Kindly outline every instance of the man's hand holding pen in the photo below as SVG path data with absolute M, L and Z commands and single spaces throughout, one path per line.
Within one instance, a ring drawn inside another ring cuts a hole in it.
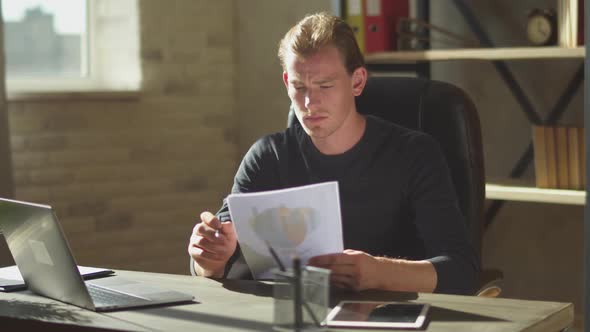
M 234 227 L 231 221 L 222 222 L 214 215 L 210 212 L 206 211 L 200 215 L 201 222 L 194 227 L 189 244 L 188 251 L 195 262 L 195 269 L 199 275 L 210 277 L 222 277 L 224 272 L 225 267 L 229 259 L 235 251 L 237 244 L 237 239 Z

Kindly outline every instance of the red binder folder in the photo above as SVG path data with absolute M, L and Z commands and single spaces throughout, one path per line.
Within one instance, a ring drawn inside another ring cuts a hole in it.
M 397 42 L 396 27 L 400 17 L 409 17 L 409 0 L 366 0 L 364 3 L 365 23 L 365 45 L 366 53 L 382 52 L 396 49 Z

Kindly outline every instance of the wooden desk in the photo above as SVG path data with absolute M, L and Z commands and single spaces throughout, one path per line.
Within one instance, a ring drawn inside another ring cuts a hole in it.
M 199 277 L 124 271 L 116 271 L 119 276 L 192 294 L 200 303 L 164 307 L 148 308 L 106 313 L 96 313 L 24 292 L 12 293 L 0 293 L 0 324 L 2 330 L 21 331 L 25 329 L 71 331 L 87 330 L 94 331 L 226 331 L 244 330 L 249 331 L 262 331 L 271 330 L 273 313 L 272 284 L 251 281 L 239 281 L 233 280 L 217 281 Z M 407 300 L 431 303 L 430 321 L 426 331 L 558 331 L 571 325 L 573 321 L 573 304 L 567 303 L 498 299 L 444 295 L 368 291 L 359 293 L 345 292 L 333 294 L 332 303 L 344 299 Z M 345 329 L 330 329 L 330 331 L 348 331 Z

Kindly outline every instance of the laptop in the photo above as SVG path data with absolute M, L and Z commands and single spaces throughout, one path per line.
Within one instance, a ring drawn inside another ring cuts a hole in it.
M 63 302 L 94 311 L 109 311 L 130 308 L 166 304 L 189 302 L 193 302 L 194 297 L 187 294 L 155 287 L 130 280 L 113 277 L 84 282 L 81 276 L 67 241 L 55 214 L 50 206 L 0 198 L 0 229 L 3 233 L 9 248 L 28 288 L 37 294 Z

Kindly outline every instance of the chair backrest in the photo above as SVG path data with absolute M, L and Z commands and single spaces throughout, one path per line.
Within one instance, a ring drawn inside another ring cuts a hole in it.
M 406 127 L 426 132 L 438 141 L 442 149 L 449 167 L 461 210 L 463 214 L 472 244 L 481 259 L 481 244 L 483 228 L 483 214 L 485 195 L 485 182 L 480 123 L 476 108 L 464 91 L 452 84 L 420 78 L 379 76 L 369 78 L 364 91 L 356 100 L 357 110 L 364 114 L 372 114 Z M 291 109 L 288 121 L 289 126 L 297 121 Z

